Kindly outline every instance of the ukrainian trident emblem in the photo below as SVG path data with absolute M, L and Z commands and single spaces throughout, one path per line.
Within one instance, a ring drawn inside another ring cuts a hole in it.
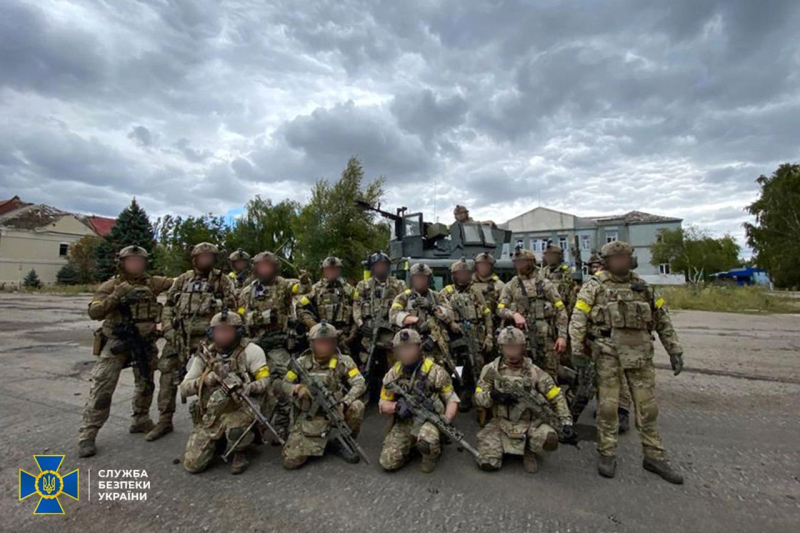
M 79 469 L 62 476 L 58 472 L 65 455 L 33 455 L 39 469 L 39 475 L 33 475 L 21 469 L 19 471 L 19 499 L 23 500 L 37 493 L 40 498 L 33 514 L 63 514 L 64 510 L 59 501 L 59 496 L 65 495 L 76 500 L 79 500 Z

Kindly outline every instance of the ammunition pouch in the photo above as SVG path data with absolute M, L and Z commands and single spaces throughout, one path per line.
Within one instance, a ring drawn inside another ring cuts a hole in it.
M 108 341 L 108 337 L 103 333 L 103 327 L 94 330 L 94 337 L 93 341 L 92 354 L 95 356 L 100 356 L 104 348 Z
M 266 352 L 275 349 L 284 348 L 286 347 L 287 337 L 286 333 L 281 330 L 267 331 L 259 337 L 255 342 Z

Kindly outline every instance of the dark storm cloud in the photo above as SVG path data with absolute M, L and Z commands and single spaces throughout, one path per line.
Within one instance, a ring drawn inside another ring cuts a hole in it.
M 671 2 L 612 1 L 589 5 L 580 1 L 504 2 L 326 0 L 315 3 L 239 1 L 155 1 L 108 3 L 44 0 L 0 3 L 0 112 L 9 119 L 0 128 L 0 197 L 20 193 L 27 199 L 96 212 L 104 205 L 88 197 L 109 199 L 104 214 L 112 214 L 134 193 L 154 213 L 226 212 L 255 194 L 302 199 L 315 179 L 336 177 L 352 154 L 361 157 L 369 177 L 387 176 L 388 200 L 449 217 L 451 203 L 466 203 L 476 215 L 502 221 L 538 203 L 584 215 L 647 209 L 740 233 L 741 208 L 754 198 L 756 177 L 800 156 L 799 6 L 795 0 L 678 0 Z

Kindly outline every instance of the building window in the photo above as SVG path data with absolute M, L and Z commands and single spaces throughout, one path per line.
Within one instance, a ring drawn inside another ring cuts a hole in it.
M 671 272 L 669 263 L 661 263 L 663 264 L 659 264 L 659 273 L 663 275 L 669 275 Z
M 567 242 L 567 237 L 559 237 L 559 245 L 562 250 L 566 251 L 568 247 Z
M 531 239 L 530 242 L 530 249 L 535 252 L 539 252 L 539 240 L 537 239 Z
M 68 254 L 69 248 L 69 244 L 67 243 L 60 243 L 59 248 L 59 256 L 62 257 L 66 257 Z
M 614 242 L 618 240 L 618 232 L 616 231 L 607 231 L 606 234 L 606 243 Z
M 515 248 L 518 249 L 520 249 L 524 247 L 524 241 L 521 239 L 517 239 L 515 244 Z
M 591 248 L 590 237 L 587 235 L 583 235 L 585 236 L 581 236 L 581 249 L 585 251 L 589 251 Z

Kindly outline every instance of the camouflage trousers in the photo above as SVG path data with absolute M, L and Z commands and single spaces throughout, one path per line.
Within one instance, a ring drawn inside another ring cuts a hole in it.
M 546 424 L 541 424 L 535 427 L 531 424 L 525 432 L 525 444 L 518 449 L 508 449 L 504 446 L 502 429 L 497 418 L 493 418 L 485 427 L 478 432 L 477 439 L 479 455 L 479 463 L 487 463 L 496 468 L 501 468 L 503 457 L 507 453 L 518 455 L 526 449 L 537 454 L 544 452 L 544 445 L 549 435 L 556 435 L 555 429 Z
M 164 346 L 158 361 L 159 379 L 159 389 L 157 398 L 157 402 L 159 413 L 159 420 L 167 423 L 171 423 L 176 407 L 176 400 L 178 389 L 180 375 L 189 361 L 181 361 L 180 355 L 175 347 L 172 343 L 168 342 Z M 193 353 L 203 338 L 199 336 L 190 338 L 190 348 L 189 353 Z
M 318 416 L 309 420 L 301 413 L 296 418 L 282 451 L 283 459 L 293 461 L 304 461 L 310 457 L 323 455 L 327 442 L 327 433 L 330 427 L 328 420 L 324 417 Z M 359 435 L 365 411 L 365 404 L 360 400 L 354 400 L 344 411 L 344 420 L 355 438 Z
M 201 423 L 195 426 L 187 442 L 183 460 L 183 468 L 191 473 L 198 473 L 204 471 L 210 464 L 215 454 L 217 446 L 221 439 L 226 439 L 227 447 L 232 446 L 244 433 L 253 420 L 252 416 L 244 409 L 237 409 L 220 415 L 218 420 L 210 428 Z M 243 451 L 252 444 L 255 435 L 251 430 L 237 446 L 235 451 Z
M 415 432 L 415 425 L 413 421 L 395 421 L 385 436 L 380 457 L 380 464 L 386 471 L 392 471 L 401 468 L 408 460 L 413 446 L 416 445 L 417 449 L 423 456 L 427 455 L 437 457 L 441 454 L 440 436 L 437 428 L 429 422 L 423 423 L 419 428 L 418 432 Z
M 265 416 L 269 420 L 278 433 L 284 436 L 288 433 L 290 422 L 290 416 L 291 406 L 288 400 L 281 395 L 267 394 L 264 398 L 261 408 Z M 289 351 L 281 347 L 268 349 L 263 347 L 265 352 L 271 375 L 273 381 L 283 379 L 289 367 L 290 357 Z
M 113 394 L 117 386 L 120 374 L 129 358 L 128 353 L 112 354 L 110 349 L 115 341 L 111 339 L 104 348 L 93 368 L 91 374 L 92 385 L 83 411 L 82 422 L 79 432 L 80 440 L 94 440 L 97 434 L 109 417 Z M 146 380 L 142 378 L 136 365 L 132 365 L 135 383 L 132 401 L 133 417 L 132 423 L 136 424 L 149 420 L 149 412 L 153 396 L 153 387 L 148 385 Z M 151 347 L 152 358 L 149 366 L 151 372 L 147 379 L 152 383 L 158 352 L 156 345 L 152 342 Z
M 597 426 L 598 440 L 597 449 L 600 454 L 606 456 L 615 456 L 619 430 L 618 413 L 622 388 L 629 387 L 635 414 L 635 424 L 641 440 L 644 456 L 662 460 L 666 455 L 657 426 L 658 408 L 655 397 L 655 370 L 652 360 L 646 360 L 641 368 L 622 368 L 618 357 L 603 353 L 597 357 L 598 399 Z

